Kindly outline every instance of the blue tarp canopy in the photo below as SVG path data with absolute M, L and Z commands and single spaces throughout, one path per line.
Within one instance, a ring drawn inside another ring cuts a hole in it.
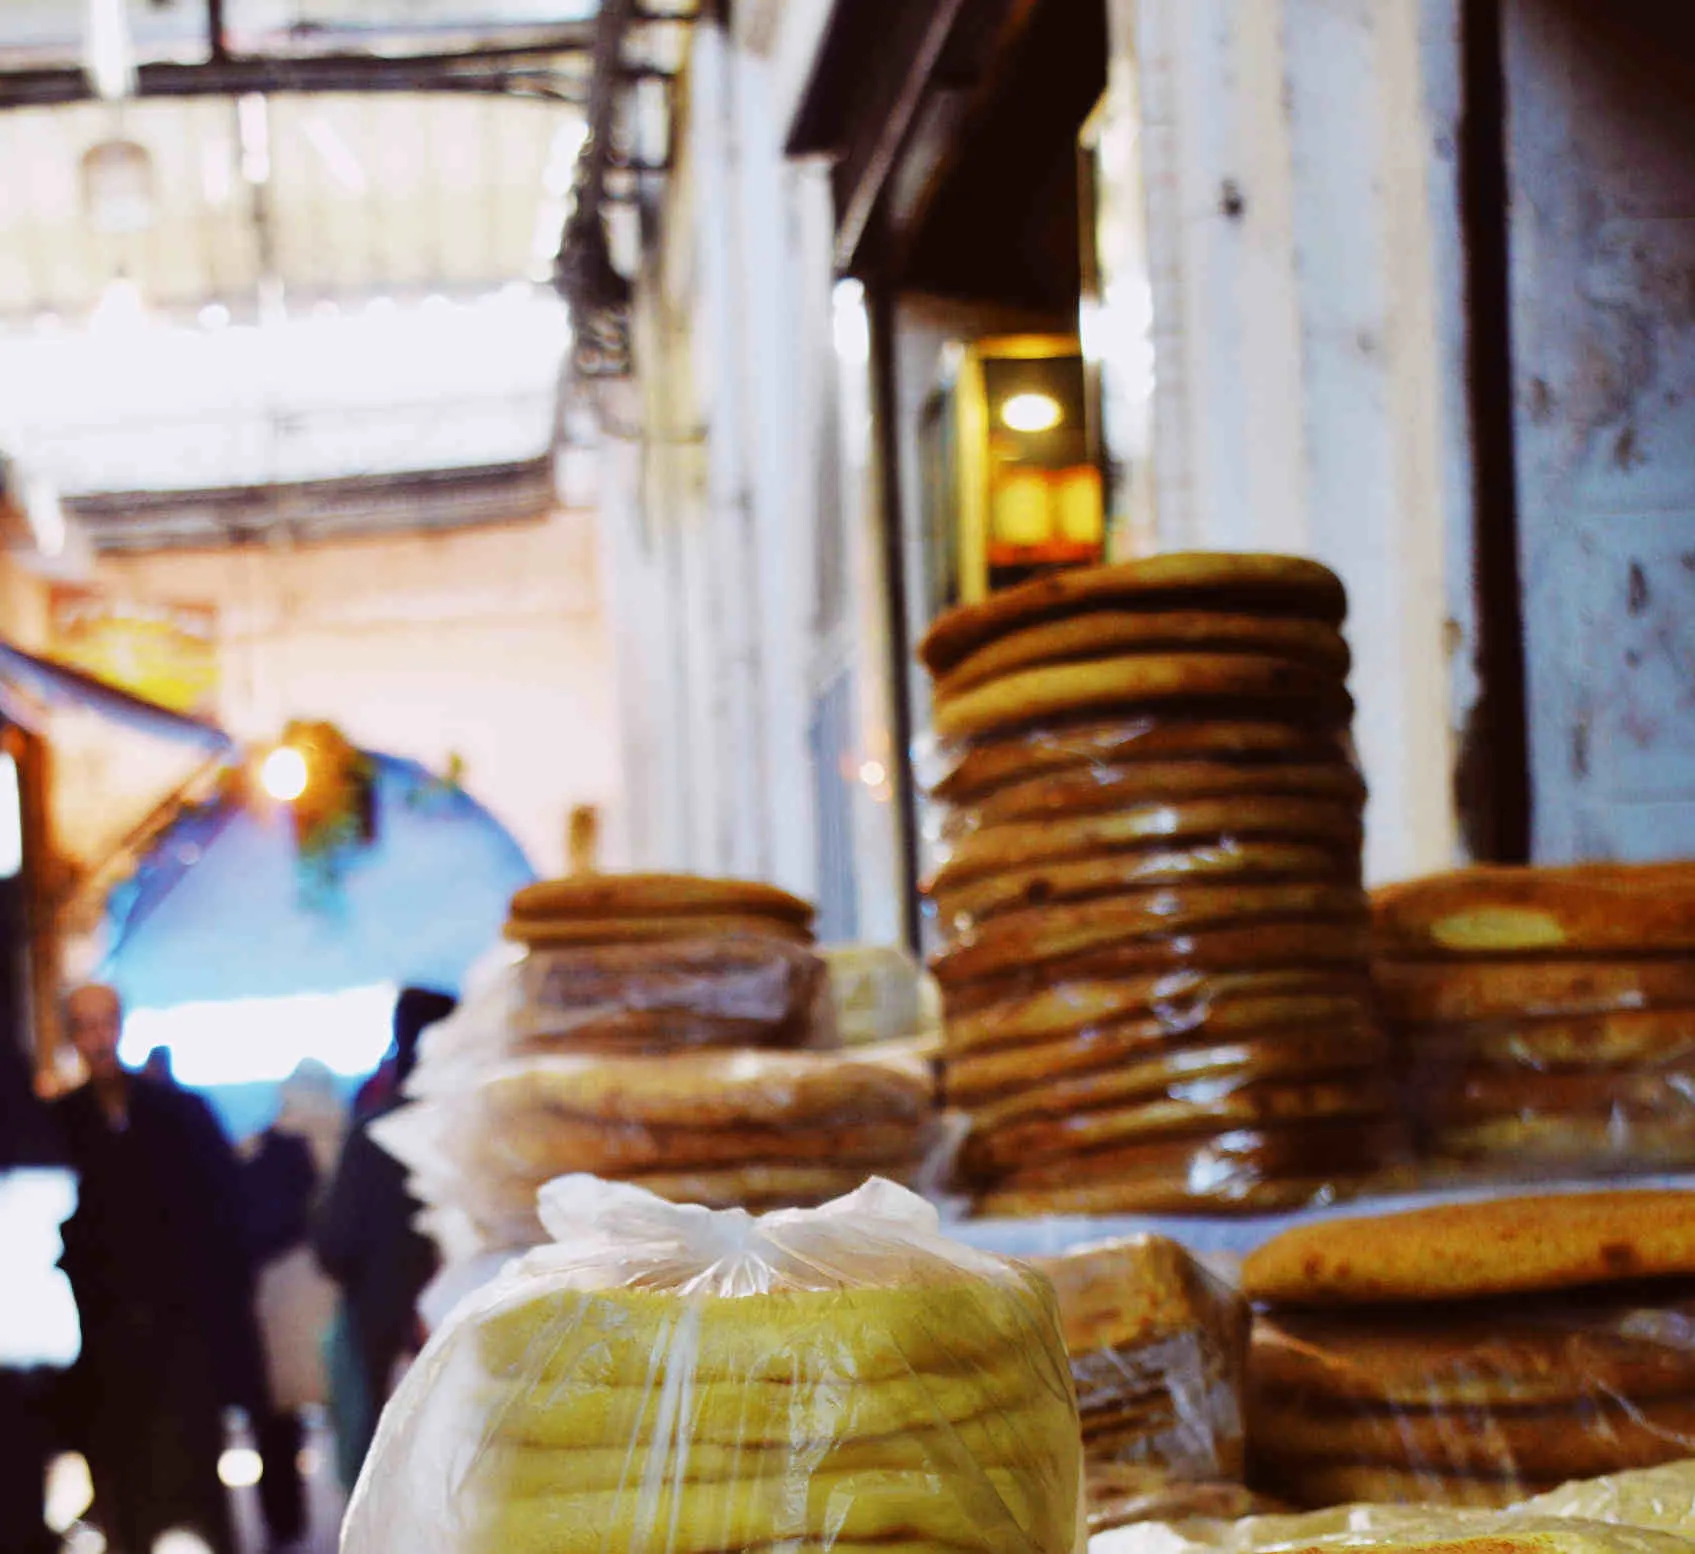
M 424 985 L 456 992 L 467 968 L 497 940 L 512 893 L 535 877 L 520 848 L 504 827 L 464 792 L 445 787 L 413 761 L 375 755 L 377 839 L 351 855 L 341 886 L 326 897 L 303 889 L 290 817 L 279 808 L 255 807 L 230 798 L 182 815 L 153 848 L 129 885 L 114 894 L 110 907 L 112 944 L 104 974 L 119 988 L 129 1008 L 168 1008 L 185 1003 L 338 991 L 385 982 Z

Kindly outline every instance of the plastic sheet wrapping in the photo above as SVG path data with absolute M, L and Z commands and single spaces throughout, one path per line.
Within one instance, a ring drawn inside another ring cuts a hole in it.
M 473 1075 L 421 1066 L 409 1090 L 414 1102 L 378 1124 L 378 1140 L 410 1169 L 416 1192 L 436 1209 L 455 1209 L 495 1245 L 528 1245 L 539 1238 L 534 1195 L 543 1182 L 574 1172 L 642 1182 L 664 1197 L 722 1207 L 770 1208 L 820 1203 L 855 1187 L 872 1174 L 921 1184 L 932 1155 L 946 1138 L 935 1111 L 930 1065 L 910 1053 L 869 1048 L 852 1053 L 770 1052 L 683 1052 L 664 1057 L 536 1056 L 490 1066 Z
M 1676 864 L 1467 869 L 1382 889 L 1373 894 L 1379 997 L 1395 1037 L 1420 1152 L 1444 1177 L 1533 1180 L 1550 1172 L 1652 1173 L 1695 1163 L 1695 869 Z
M 463 1304 L 426 1347 L 385 1412 L 343 1528 L 343 1554 L 727 1554 L 733 1550 L 912 1551 L 943 1547 L 986 1554 L 1070 1554 L 1082 1541 L 1081 1466 L 1075 1406 L 1051 1289 L 1037 1274 L 943 1240 L 928 1205 L 880 1181 L 820 1209 L 752 1217 L 669 1205 L 633 1187 L 570 1177 L 545 1189 L 540 1210 L 555 1243 L 532 1252 Z
M 845 1045 L 854 1046 L 902 1040 L 929 1042 L 939 1037 L 939 996 L 931 979 L 911 954 L 899 947 L 857 944 L 825 947 L 819 951 L 826 965 L 836 1036 Z
M 918 649 L 933 676 L 935 744 L 921 763 L 934 802 L 926 816 L 928 906 L 941 942 L 930 964 L 943 995 L 946 1096 L 973 1117 L 960 1177 L 984 1214 L 1251 1213 L 1335 1200 L 1397 1156 L 1385 1049 L 1367 986 L 1371 954 L 1368 901 L 1360 885 L 1364 784 L 1351 741 L 1343 587 L 1324 567 L 1299 558 L 1223 554 L 1167 556 L 1058 574 L 949 612 Z
M 1250 1315 L 1245 1301 L 1174 1242 L 1158 1236 L 1141 1236 L 1079 1248 L 1062 1256 L 1035 1260 L 1054 1284 L 1077 1393 L 1086 1455 L 1091 1463 L 1118 1463 L 1147 1468 L 1174 1479 L 1216 1484 L 1242 1480 L 1244 1468 L 1243 1400 Z

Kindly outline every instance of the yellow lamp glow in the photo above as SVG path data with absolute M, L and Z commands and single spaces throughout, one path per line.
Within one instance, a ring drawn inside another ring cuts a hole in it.
M 285 803 L 293 802 L 304 793 L 308 782 L 307 764 L 303 755 L 291 746 L 281 745 L 269 753 L 261 768 L 260 779 L 265 790 L 272 798 Z
M 1016 432 L 1030 434 L 1048 431 L 1059 425 L 1063 418 L 1063 410 L 1057 399 L 1045 393 L 1035 392 L 1024 392 L 1009 397 L 1001 406 L 1001 419 L 1008 428 Z

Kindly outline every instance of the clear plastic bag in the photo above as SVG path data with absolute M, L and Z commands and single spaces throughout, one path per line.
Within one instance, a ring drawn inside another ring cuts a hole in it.
M 537 1056 L 492 1066 L 470 1076 L 421 1068 L 410 1090 L 415 1103 L 377 1124 L 378 1140 L 409 1168 L 418 1197 L 434 1206 L 456 1208 L 496 1244 L 525 1245 L 540 1239 L 534 1209 L 536 1189 L 555 1177 L 576 1172 L 643 1182 L 666 1198 L 720 1207 L 795 1207 L 834 1199 L 874 1174 L 916 1184 L 941 1138 L 930 1065 L 912 1053 L 865 1048 L 851 1053 L 775 1052 L 684 1052 L 665 1057 Z
M 674 1206 L 629 1186 L 569 1177 L 545 1188 L 540 1211 L 554 1242 L 517 1261 L 460 1307 L 427 1346 L 387 1409 L 347 1513 L 343 1554 L 722 1554 L 734 1550 L 979 1550 L 996 1554 L 1070 1554 L 1082 1540 L 1081 1467 L 1076 1410 L 1051 1287 L 1032 1271 L 947 1242 L 927 1204 L 882 1181 L 819 1209 L 764 1216 Z
M 1250 1315 L 1246 1302 L 1174 1242 L 1158 1236 L 1137 1236 L 1035 1261 L 1054 1283 L 1077 1392 L 1086 1455 L 1091 1462 L 1115 1462 L 1149 1468 L 1176 1479 L 1215 1484 L 1241 1480 L 1244 1469 L 1243 1398 Z

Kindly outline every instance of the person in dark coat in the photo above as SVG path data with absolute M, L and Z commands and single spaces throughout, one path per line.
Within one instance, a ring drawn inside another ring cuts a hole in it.
M 53 1116 L 80 1183 L 77 1209 L 64 1226 L 62 1266 L 76 1298 L 83 1346 L 73 1373 L 74 1419 L 95 1489 L 94 1516 L 115 1552 L 146 1554 L 158 1536 L 175 1528 L 193 1532 L 218 1554 L 234 1554 L 229 1503 L 218 1475 L 225 1406 L 243 1407 L 256 1419 L 267 1412 L 236 1159 L 208 1105 L 189 1091 L 128 1074 L 117 1060 L 123 1010 L 113 988 L 89 984 L 69 995 L 65 1010 L 69 1035 L 88 1068 L 89 1082 L 54 1103 Z
M 343 1476 L 350 1489 L 365 1455 L 397 1363 L 416 1346 L 418 1298 L 436 1269 L 435 1247 L 412 1224 L 421 1207 L 407 1190 L 406 1169 L 370 1137 L 369 1125 L 404 1103 L 399 1091 L 356 1124 L 346 1143 L 313 1237 L 319 1263 L 343 1292 L 342 1316 L 366 1406 L 340 1411 L 338 1444 Z M 399 994 L 394 1013 L 393 1065 L 398 1087 L 410 1075 L 422 1031 L 453 1013 L 457 1000 L 441 992 L 409 987 Z

